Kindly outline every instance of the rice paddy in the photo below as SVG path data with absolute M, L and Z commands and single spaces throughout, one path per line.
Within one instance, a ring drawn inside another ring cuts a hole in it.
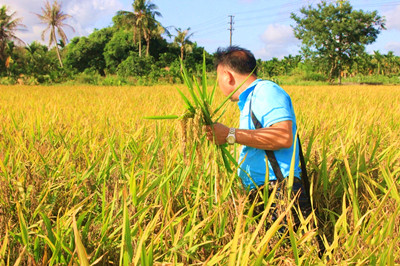
M 91 265 L 189 265 L 342 264 L 400 264 L 400 88 L 395 86 L 282 86 L 291 96 L 296 112 L 299 131 L 312 183 L 313 204 L 318 213 L 303 218 L 301 227 L 294 232 L 290 217 L 287 224 L 275 223 L 267 230 L 261 222 L 271 218 L 266 211 L 258 220 L 251 216 L 251 207 L 237 177 L 226 170 L 218 149 L 199 136 L 198 144 L 184 147 L 180 122 L 172 120 L 158 121 L 142 119 L 146 116 L 180 114 L 185 105 L 172 84 L 147 87 L 45 86 L 0 86 L 0 265 Z M 229 103 L 219 122 L 232 126 L 238 126 L 238 109 L 235 103 Z M 317 234 L 322 237 L 326 251 L 322 256 L 318 256 Z M 239 145 L 228 149 L 232 156 L 237 159 Z M 218 90 L 214 98 L 217 104 L 224 100 Z M 291 215 L 285 209 L 279 218 Z M 187 93 L 187 88 L 177 85 L 183 93 Z M 280 228 L 287 229 L 283 235 L 278 232 Z

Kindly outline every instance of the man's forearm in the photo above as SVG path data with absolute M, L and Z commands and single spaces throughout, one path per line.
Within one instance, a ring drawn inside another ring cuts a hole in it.
M 267 128 L 263 128 L 254 130 L 236 129 L 235 135 L 236 139 L 236 143 L 260 149 L 269 150 L 277 150 L 291 147 L 293 142 L 292 121 L 282 121 L 284 122 L 279 122 Z M 226 138 L 229 132 L 229 127 L 219 123 L 217 123 L 210 126 L 205 126 L 205 130 L 207 133 L 207 139 L 214 142 L 215 144 L 220 145 L 226 143 Z
M 291 147 L 293 143 L 293 135 L 292 130 L 284 127 L 268 127 L 270 128 L 265 128 L 253 130 L 236 129 L 236 142 L 240 144 L 255 148 L 266 150 L 277 150 Z

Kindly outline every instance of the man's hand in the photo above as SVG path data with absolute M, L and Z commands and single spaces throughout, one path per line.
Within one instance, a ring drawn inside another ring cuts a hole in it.
M 216 123 L 212 125 L 205 126 L 206 135 L 208 140 L 218 145 L 221 145 L 226 143 L 226 137 L 228 136 L 229 132 L 229 128 L 226 126 L 220 123 Z

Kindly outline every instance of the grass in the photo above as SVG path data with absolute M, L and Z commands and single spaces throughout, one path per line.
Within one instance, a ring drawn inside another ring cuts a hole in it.
M 241 191 L 240 183 L 234 174 L 226 174 L 218 149 L 205 143 L 198 147 L 188 147 L 186 163 L 182 152 L 180 126 L 178 121 L 152 121 L 141 119 L 145 116 L 176 114 L 185 107 L 174 87 L 165 85 L 148 87 L 22 86 L 0 86 L 0 265 L 19 264 L 128 264 L 155 265 L 164 263 L 179 264 L 204 264 L 256 265 L 286 263 L 294 264 L 400 264 L 400 197 L 399 193 L 400 161 L 400 89 L 393 86 L 285 86 L 293 100 L 308 167 L 312 178 L 313 202 L 319 216 L 304 217 L 300 230 L 293 232 L 289 218 L 287 234 L 283 237 L 277 232 L 282 225 L 278 222 L 268 231 L 249 214 L 250 205 Z M 239 114 L 235 104 L 229 104 L 220 122 L 237 127 Z M 316 234 L 322 235 L 327 251 L 321 259 L 317 256 Z M 223 96 L 217 90 L 214 102 L 223 102 Z M 289 213 L 287 209 L 281 213 L 281 220 Z M 237 147 L 230 150 L 233 156 L 237 155 Z M 265 212 L 260 220 L 271 219 Z M 177 85 L 184 94 L 188 91 L 183 86 Z

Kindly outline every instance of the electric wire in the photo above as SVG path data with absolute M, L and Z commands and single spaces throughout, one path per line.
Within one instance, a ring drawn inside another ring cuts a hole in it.
M 286 23 L 292 20 L 290 17 L 290 13 L 298 13 L 302 7 L 313 6 L 315 5 L 315 0 L 311 0 L 306 3 L 303 1 L 294 1 L 283 4 L 276 4 L 265 7 L 261 7 L 256 9 L 246 10 L 235 12 L 229 12 L 236 17 L 234 21 L 235 25 L 234 30 L 239 29 L 240 30 L 246 28 L 272 24 Z M 228 25 L 229 24 L 228 20 L 221 17 L 216 17 L 197 24 L 192 27 L 194 35 L 196 37 L 208 35 L 213 35 L 229 30 Z M 396 1 L 378 2 L 360 5 L 357 1 L 352 5 L 354 9 L 372 9 L 386 7 L 390 7 L 400 5 L 400 1 Z M 335 0 L 330 0 L 328 4 L 337 2 Z

